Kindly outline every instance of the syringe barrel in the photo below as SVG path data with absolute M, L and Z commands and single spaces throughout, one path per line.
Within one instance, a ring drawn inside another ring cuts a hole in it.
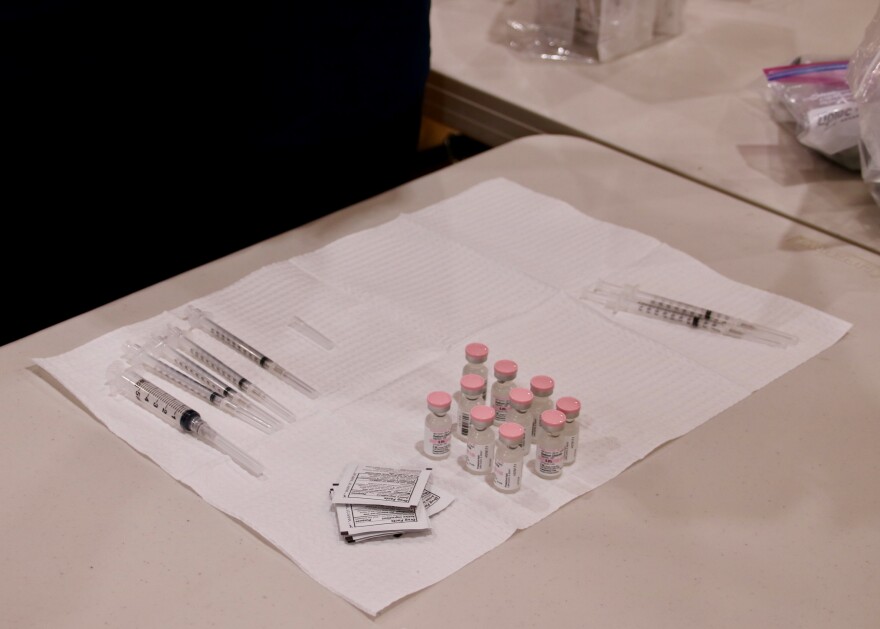
M 186 313 L 186 319 L 191 322 L 192 326 L 201 329 L 218 340 L 255 363 L 262 366 L 267 357 L 255 348 L 209 318 L 205 312 L 192 306 L 188 306 Z
M 196 307 L 188 306 L 186 317 L 194 327 L 201 329 L 210 335 L 263 368 L 271 372 L 301 392 L 312 398 L 317 397 L 317 391 L 312 387 L 276 363 L 272 359 L 221 326 L 208 317 L 206 313 Z M 243 390 L 243 386 L 239 385 Z
M 114 393 L 122 395 L 174 426 L 197 437 L 205 443 L 230 456 L 236 463 L 255 476 L 262 476 L 263 468 L 258 462 L 213 430 L 198 413 L 142 376 L 130 367 L 125 367 L 118 361 L 111 364 L 107 371 L 107 381 Z
M 200 419 L 199 413 L 147 379 L 131 368 L 124 368 L 114 363 L 108 370 L 108 382 L 114 392 L 123 396 L 149 411 L 170 425 L 185 431 L 190 431 L 193 422 Z
M 586 297 L 602 302 L 605 306 L 614 311 L 628 312 L 693 327 L 723 331 L 717 327 L 733 322 L 731 317 L 689 304 L 642 291 L 631 285 L 620 286 L 600 280 L 594 286 L 591 292 L 585 293 Z
M 622 296 L 635 302 L 639 303 L 642 307 L 675 313 L 685 319 L 706 318 L 718 317 L 719 318 L 727 318 L 727 316 L 695 305 L 680 301 L 675 300 L 638 290 L 633 286 L 627 285 Z
M 181 329 L 169 325 L 169 331 L 166 340 L 171 347 L 178 349 L 181 353 L 194 359 L 212 370 L 221 377 L 231 382 L 236 386 L 243 390 L 248 382 L 246 378 L 232 369 L 221 360 L 188 338 Z
M 161 357 L 191 377 L 219 394 L 226 396 L 230 394 L 234 389 L 215 375 L 199 365 L 179 350 L 170 346 L 162 342 L 160 352 Z
M 674 323 L 678 323 L 692 327 L 704 327 L 702 323 L 710 323 L 705 318 L 695 311 L 682 309 L 671 305 L 667 307 L 663 304 L 655 300 L 643 299 L 636 301 L 629 301 L 620 304 L 619 309 L 625 311 L 644 315 L 649 317 L 661 319 Z
M 170 365 L 152 357 L 145 357 L 143 364 L 143 368 L 163 378 L 169 382 L 205 401 L 213 405 L 219 405 L 224 398 L 221 394 L 217 393 L 191 377 Z

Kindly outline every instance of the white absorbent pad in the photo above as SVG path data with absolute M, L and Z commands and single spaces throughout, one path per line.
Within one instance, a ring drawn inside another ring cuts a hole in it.
M 256 479 L 219 452 L 163 422 L 128 399 L 112 395 L 105 378 L 108 365 L 122 357 L 126 342 L 142 343 L 169 323 L 187 327 L 181 316 L 187 306 L 117 330 L 62 355 L 34 359 L 112 431 L 217 508 L 253 528 L 320 583 L 372 616 L 395 601 L 441 580 L 571 500 L 609 480 L 665 442 L 681 436 L 838 341 L 851 324 L 800 303 L 728 279 L 697 260 L 645 234 L 593 219 L 562 202 L 504 179 L 495 178 L 437 204 L 336 241 L 320 249 L 264 268 L 221 290 L 189 303 L 319 390 L 312 400 L 197 329 L 191 337 L 296 413 L 296 421 L 269 435 L 155 378 L 150 378 L 197 411 L 221 434 L 262 463 L 266 476 Z M 431 462 L 420 451 L 428 392 L 458 390 L 466 343 L 476 340 L 490 347 L 489 365 L 502 358 L 519 364 L 518 385 L 527 386 L 532 375 L 547 374 L 555 380 L 554 398 L 571 395 L 582 401 L 582 427 L 577 461 L 556 480 L 544 480 L 527 468 L 520 492 L 508 495 L 495 491 L 488 479 L 468 474 L 462 463 L 466 445 L 455 440 L 450 458 Z M 455 501 L 430 519 L 431 531 L 351 545 L 343 540 L 327 491 L 350 463 L 395 467 L 431 467 L 431 484 Z M 796 346 L 777 348 L 610 310 L 580 298 L 583 289 L 600 279 L 714 309 L 797 335 Z M 321 333 L 324 344 L 302 333 L 302 322 Z

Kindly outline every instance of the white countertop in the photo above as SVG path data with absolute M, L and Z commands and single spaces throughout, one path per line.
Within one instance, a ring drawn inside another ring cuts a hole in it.
M 777 212 L 875 252 L 880 252 L 880 211 L 858 174 L 839 167 L 803 146 L 772 119 L 763 98 L 763 68 L 791 63 L 795 57 L 848 57 L 858 45 L 878 6 L 875 1 L 859 0 L 836 4 L 817 0 L 738 1 L 726 0 L 686 0 L 684 30 L 678 37 L 609 62 L 593 65 L 528 59 L 509 49 L 501 20 L 503 0 L 436 0 L 432 6 L 432 72 L 426 96 L 427 114 L 492 146 L 532 133 L 567 133 L 581 136 L 609 146 L 773 212 Z
M 0 348 L 0 397 L 3 401 L 4 440 L 0 441 L 0 521 L 4 535 L 0 595 L 0 626 L 19 627 L 279 627 L 300 626 L 363 627 L 535 626 L 652 627 L 713 626 L 875 627 L 880 611 L 875 570 L 880 560 L 880 486 L 876 481 L 880 439 L 877 347 L 880 334 L 880 256 L 578 138 L 544 136 L 514 141 L 302 227 Z M 695 257 L 730 278 L 795 299 L 853 323 L 853 329 L 835 345 L 684 436 L 661 447 L 612 480 L 567 505 L 440 582 L 403 599 L 373 620 L 317 583 L 263 539 L 206 502 L 111 433 L 30 362 L 30 357 L 56 355 L 125 324 L 136 322 L 216 290 L 261 267 L 445 199 L 481 181 L 500 176 L 561 199 L 590 216 L 647 233 Z M 538 566 L 553 565 L 552 576 L 538 580 Z M 492 588 L 506 579 L 509 589 Z

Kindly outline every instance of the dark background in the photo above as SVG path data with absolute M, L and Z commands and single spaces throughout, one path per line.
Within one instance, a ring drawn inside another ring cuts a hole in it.
M 259 0 L 230 8 L 202 5 L 80 0 L 13 1 L 0 4 L 0 74 L 3 110 L 0 149 L 4 163 L 2 264 L 7 308 L 0 344 L 4 344 L 403 183 L 438 165 L 437 157 L 418 153 L 422 100 L 430 63 L 429 0 L 384 0 L 380 2 L 301 3 Z

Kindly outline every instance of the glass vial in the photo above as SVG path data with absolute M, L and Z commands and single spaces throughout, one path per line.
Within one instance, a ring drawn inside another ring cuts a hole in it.
M 495 441 L 493 425 L 495 414 L 494 409 L 486 405 L 476 405 L 471 409 L 470 428 L 467 438 L 467 448 L 466 463 L 468 471 L 477 474 L 488 474 L 492 469 L 493 446 Z
M 489 351 L 487 345 L 477 342 L 467 344 L 465 348 L 465 354 L 466 362 L 462 370 L 462 375 L 475 374 L 480 375 L 484 380 L 484 384 L 481 396 L 483 404 L 485 403 L 487 394 L 487 385 L 489 376 L 487 363 Z
M 534 396 L 529 389 L 515 387 L 510 390 L 509 396 L 510 402 L 510 407 L 507 420 L 516 422 L 524 428 L 524 453 L 527 457 L 530 451 L 532 443 L 532 434 L 531 434 L 533 419 L 531 408 Z
M 498 429 L 498 438 L 495 445 L 495 452 L 493 464 L 494 477 L 493 482 L 495 489 L 505 493 L 512 493 L 518 491 L 522 484 L 522 478 L 524 463 L 524 455 L 523 444 L 524 432 L 523 427 L 514 422 L 503 422 Z
M 545 410 L 555 409 L 552 395 L 554 391 L 555 383 L 551 377 L 544 375 L 536 375 L 530 379 L 530 389 L 534 395 L 534 399 L 532 405 L 533 423 L 531 429 L 532 442 L 537 440 L 539 424 L 541 415 Z
M 499 425 L 507 420 L 507 413 L 509 406 L 509 391 L 517 386 L 516 379 L 518 371 L 518 367 L 517 363 L 511 360 L 504 359 L 497 361 L 494 365 L 494 372 L 495 382 L 493 382 L 491 389 L 491 404 L 495 411 L 496 415 L 495 424 Z
M 428 412 L 425 416 L 423 446 L 425 455 L 433 459 L 441 459 L 449 456 L 451 450 L 452 430 L 452 421 L 448 413 L 451 407 L 451 397 L 447 392 L 435 391 L 428 394 L 427 399 Z
M 482 394 L 485 389 L 485 379 L 481 376 L 477 374 L 468 374 L 461 377 L 460 382 L 460 394 L 458 406 L 458 422 L 454 434 L 459 439 L 466 441 L 468 436 L 471 419 L 470 413 L 473 407 L 482 403 Z
M 564 463 L 564 456 L 565 444 L 562 434 L 566 421 L 564 413 L 555 409 L 544 410 L 540 417 L 539 435 L 536 444 L 535 469 L 539 476 L 546 478 L 557 478 L 562 474 Z
M 576 460 L 580 428 L 579 417 L 581 406 L 580 401 L 574 397 L 566 396 L 558 399 L 556 405 L 556 409 L 560 411 L 565 415 L 566 421 L 562 436 L 565 441 L 564 452 L 564 465 L 571 465 Z

